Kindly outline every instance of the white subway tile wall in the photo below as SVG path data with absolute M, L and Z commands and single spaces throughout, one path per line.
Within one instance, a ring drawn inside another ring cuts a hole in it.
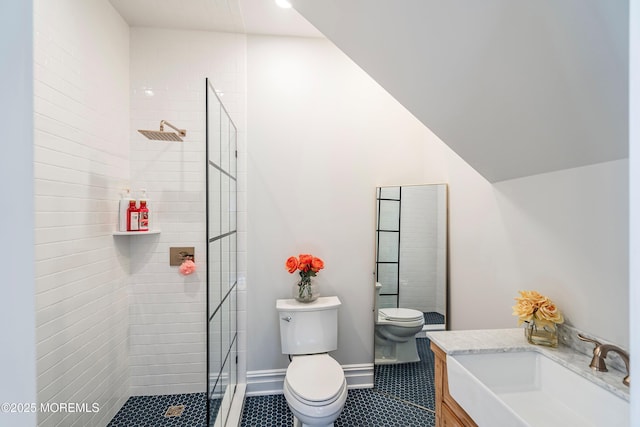
M 444 280 L 443 271 L 439 266 L 444 250 L 445 241 L 442 235 L 438 233 L 439 215 L 433 208 L 434 204 L 438 201 L 439 186 L 405 186 L 402 190 L 401 229 L 400 250 L 402 254 L 402 261 L 400 265 L 400 281 L 399 306 L 426 312 L 436 311 L 443 314 L 442 308 L 438 301 L 438 288 L 445 288 L 441 284 Z
M 38 402 L 45 404 L 72 403 L 98 405 L 99 411 L 47 411 L 38 413 L 38 426 L 105 426 L 129 396 L 128 313 L 127 278 L 129 269 L 128 242 L 115 240 L 112 235 L 117 219 L 116 202 L 119 190 L 129 178 L 129 27 L 106 1 L 59 0 L 55 2 L 36 0 L 34 4 L 34 106 L 35 136 L 34 156 L 35 186 L 36 318 Z
M 209 78 L 216 89 L 222 93 L 222 100 L 238 130 L 238 224 L 239 306 L 246 307 L 244 281 L 246 268 L 245 197 L 246 185 L 245 148 L 245 36 L 239 34 L 131 28 L 131 183 L 134 191 L 146 189 L 150 198 L 154 223 L 150 227 L 162 230 L 159 235 L 131 239 L 130 311 L 131 395 L 205 392 L 206 360 L 206 287 L 206 273 L 205 90 L 205 78 Z M 168 266 L 170 246 L 194 246 L 197 271 L 189 276 L 180 276 L 177 267 Z M 150 141 L 138 133 L 138 129 L 158 130 L 161 119 L 188 131 L 184 142 Z M 239 358 L 242 364 L 245 359 L 245 331 L 239 331 Z M 219 363 L 218 354 L 212 354 L 212 363 Z M 238 313 L 240 320 L 246 314 L 242 311 Z
M 245 76 L 245 36 L 232 34 L 130 29 L 107 1 L 66 0 L 58 2 L 35 2 L 35 180 L 37 345 L 38 401 L 99 403 L 99 413 L 39 413 L 38 422 L 41 426 L 106 425 L 129 396 L 205 391 L 205 275 L 205 77 L 221 90 L 224 103 L 238 127 L 238 243 L 240 327 L 244 328 L 246 255 Z M 141 236 L 111 236 L 116 227 L 119 193 L 129 186 L 137 197 L 144 187 L 151 201 L 153 229 L 161 229 L 161 234 Z M 149 142 L 136 129 L 157 129 L 163 119 L 188 130 L 184 143 Z M 184 277 L 168 262 L 170 246 L 194 246 L 198 272 Z M 246 359 L 245 329 L 241 330 L 238 342 L 240 367 Z

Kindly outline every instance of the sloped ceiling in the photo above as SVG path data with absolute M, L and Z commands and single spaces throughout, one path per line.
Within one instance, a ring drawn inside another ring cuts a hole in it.
M 627 0 L 488 0 L 474 1 L 452 0 L 292 0 L 295 9 L 361 67 L 475 169 L 492 182 L 624 158 L 628 156 L 628 4 Z

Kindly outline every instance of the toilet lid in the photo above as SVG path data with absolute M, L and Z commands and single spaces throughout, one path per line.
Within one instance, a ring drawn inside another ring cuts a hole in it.
M 401 308 L 386 308 L 382 309 L 379 309 L 379 316 L 386 320 L 394 321 L 399 322 L 412 322 L 424 319 L 424 315 L 419 311 L 411 309 Z
M 327 354 L 297 356 L 293 358 L 287 370 L 285 378 L 289 386 L 290 391 L 299 397 L 309 402 L 325 402 L 328 400 L 334 400 L 341 391 L 345 380 L 344 373 L 340 365 L 332 358 Z

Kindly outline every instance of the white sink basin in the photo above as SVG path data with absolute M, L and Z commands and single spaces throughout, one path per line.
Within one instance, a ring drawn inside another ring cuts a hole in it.
M 610 426 L 623 427 L 629 425 L 629 403 L 618 396 L 586 379 L 540 353 L 533 351 L 524 352 L 447 355 L 447 370 L 450 394 L 481 427 L 511 427 L 528 426 L 559 427 Z

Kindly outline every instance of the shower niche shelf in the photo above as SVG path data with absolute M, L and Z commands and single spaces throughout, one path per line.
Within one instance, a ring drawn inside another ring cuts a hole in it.
M 114 231 L 112 234 L 115 236 L 126 236 L 141 235 L 145 235 L 160 234 L 162 230 L 156 229 L 152 229 L 154 230 L 144 231 L 123 231 L 125 232 L 118 231 Z

